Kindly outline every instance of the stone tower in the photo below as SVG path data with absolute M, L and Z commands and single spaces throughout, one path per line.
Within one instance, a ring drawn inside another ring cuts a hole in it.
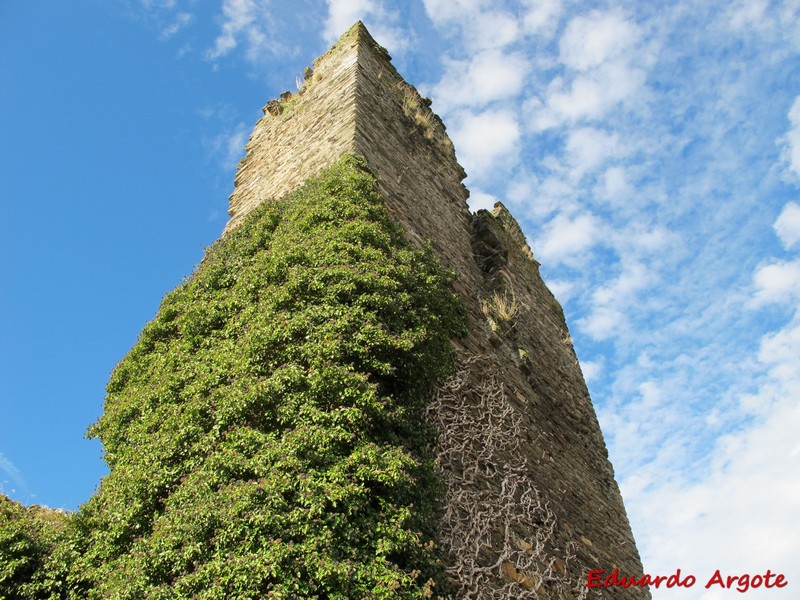
M 304 89 L 268 103 L 250 138 L 237 172 L 225 232 L 233 230 L 259 203 L 284 196 L 346 154 L 361 154 L 378 178 L 387 207 L 413 244 L 430 244 L 441 261 L 458 275 L 455 287 L 469 311 L 469 336 L 454 342 L 459 358 L 459 372 L 430 399 L 428 416 L 440 433 L 438 448 L 446 499 L 440 525 L 440 542 L 447 554 L 448 572 L 461 598 L 650 598 L 647 588 L 586 588 L 588 570 L 618 568 L 621 575 L 642 575 L 641 563 L 595 413 L 572 344 L 561 307 L 540 278 L 538 265 L 516 221 L 502 205 L 472 215 L 466 203 L 465 177 L 443 124 L 416 90 L 399 76 L 386 53 L 359 22 L 307 71 Z

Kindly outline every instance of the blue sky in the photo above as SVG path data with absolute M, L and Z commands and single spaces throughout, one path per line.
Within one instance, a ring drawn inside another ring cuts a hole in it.
M 0 196 L 3 209 L 0 273 L 0 483 L 4 492 L 24 502 L 74 509 L 88 498 L 105 470 L 99 444 L 82 436 L 100 413 L 107 376 L 155 312 L 163 295 L 187 276 L 222 229 L 236 163 L 263 104 L 294 85 L 306 66 L 356 20 L 363 19 L 406 78 L 433 99 L 467 171 L 473 209 L 502 199 L 520 220 L 549 284 L 563 305 L 607 442 L 647 572 L 669 574 L 678 568 L 702 578 L 719 568 L 734 574 L 772 568 L 795 582 L 768 597 L 795 597 L 800 580 L 800 126 L 800 2 L 793 0 L 626 2 L 435 0 L 298 0 L 290 4 L 267 0 L 78 0 L 68 3 L 6 0 L 0 4 Z M 655 598 L 699 598 L 699 589 L 658 592 Z M 731 595 L 709 591 L 704 600 Z

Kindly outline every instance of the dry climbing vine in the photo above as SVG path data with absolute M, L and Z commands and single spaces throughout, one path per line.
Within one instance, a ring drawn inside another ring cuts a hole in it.
M 521 416 L 509 400 L 504 384 L 493 376 L 490 357 L 478 356 L 465 360 L 456 374 L 440 387 L 427 412 L 428 420 L 438 429 L 439 437 L 435 451 L 440 462 L 445 494 L 445 509 L 440 525 L 440 541 L 449 558 L 448 575 L 459 597 L 487 600 L 558 598 L 585 599 L 588 592 L 586 586 L 571 580 L 567 566 L 575 557 L 573 543 L 562 549 L 559 557 L 552 554 L 557 523 L 555 515 L 530 480 L 528 464 L 520 445 L 523 434 Z

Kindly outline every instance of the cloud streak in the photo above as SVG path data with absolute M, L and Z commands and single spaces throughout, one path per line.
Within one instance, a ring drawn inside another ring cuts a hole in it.
M 24 477 L 20 470 L 16 466 L 7 456 L 0 452 L 0 469 L 6 476 L 10 478 L 13 487 L 5 490 L 1 490 L 3 493 L 30 496 L 31 494 Z
M 784 151 L 782 156 L 789 170 L 796 176 L 800 177 L 800 96 L 797 96 L 789 111 L 788 116 L 790 124 L 790 128 L 783 139 L 784 147 Z

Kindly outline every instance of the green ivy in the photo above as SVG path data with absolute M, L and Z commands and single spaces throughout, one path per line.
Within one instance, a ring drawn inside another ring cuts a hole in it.
M 359 157 L 347 157 L 285 200 L 265 202 L 235 230 L 212 246 L 192 277 L 165 297 L 156 318 L 146 326 L 133 349 L 116 367 L 108 384 L 104 415 L 88 431 L 103 442 L 110 471 L 95 495 L 71 520 L 62 556 L 59 597 L 152 599 L 307 598 L 353 599 L 426 598 L 441 594 L 442 570 L 434 544 L 436 516 L 440 493 L 430 446 L 434 435 L 423 419 L 425 399 L 452 367 L 451 337 L 464 334 L 465 312 L 451 288 L 453 275 L 440 267 L 430 251 L 411 248 L 386 211 L 375 180 Z M 8 560 L 2 564 L 2 576 L 17 578 L 41 565 L 26 558 L 9 574 Z M 21 549 L 21 556 L 54 556 L 52 549 Z
M 0 599 L 9 600 L 62 598 L 63 583 L 67 576 L 68 566 L 71 562 L 69 532 L 70 517 L 65 513 L 38 506 L 26 507 L 0 494 Z

